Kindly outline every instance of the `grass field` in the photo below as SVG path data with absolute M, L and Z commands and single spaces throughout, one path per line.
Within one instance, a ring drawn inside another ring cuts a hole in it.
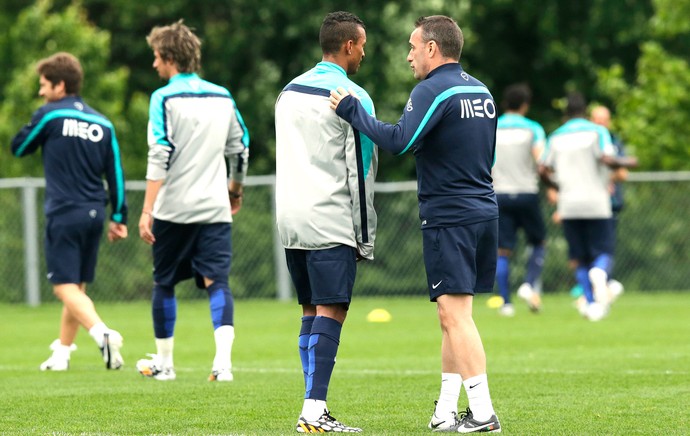
M 83 330 L 76 341 L 80 349 L 73 353 L 68 373 L 41 373 L 37 367 L 49 354 L 48 346 L 57 336 L 60 307 L 50 303 L 37 308 L 0 305 L 0 434 L 162 434 L 215 435 L 292 434 L 302 404 L 303 382 L 296 347 L 300 311 L 296 304 L 271 301 L 240 301 L 236 303 L 236 341 L 233 355 L 235 382 L 222 384 L 206 382 L 213 356 L 213 341 L 206 302 L 184 301 L 179 305 L 175 360 L 178 380 L 166 383 L 143 378 L 134 370 L 135 361 L 154 349 L 148 302 L 97 306 L 104 319 L 125 336 L 125 369 L 106 372 L 94 343 Z M 546 296 L 544 313 L 535 316 L 519 305 L 515 318 L 502 318 L 485 306 L 486 296 L 475 299 L 475 317 L 487 349 L 490 389 L 504 433 L 516 435 L 547 434 L 619 434 L 690 434 L 690 293 L 624 294 L 604 321 L 592 323 L 579 318 L 568 295 Z M 434 306 L 422 297 L 402 299 L 355 299 L 344 329 L 328 402 L 334 416 L 347 424 L 361 426 L 367 435 L 429 435 L 426 428 L 440 385 L 440 335 Z M 367 323 L 366 314 L 374 308 L 386 308 L 393 316 L 391 323 Z M 467 400 L 463 391 L 459 408 L 464 409 Z

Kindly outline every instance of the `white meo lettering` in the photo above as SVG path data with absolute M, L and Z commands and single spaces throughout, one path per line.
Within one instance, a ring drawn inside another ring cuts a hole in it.
M 460 118 L 486 117 L 493 119 L 496 115 L 496 108 L 492 99 L 460 99 Z
M 102 140 L 104 136 L 103 128 L 98 124 L 92 124 L 74 119 L 65 119 L 63 123 L 63 128 L 62 132 L 63 136 L 75 137 L 79 137 L 83 139 L 87 139 L 93 142 L 98 142 Z

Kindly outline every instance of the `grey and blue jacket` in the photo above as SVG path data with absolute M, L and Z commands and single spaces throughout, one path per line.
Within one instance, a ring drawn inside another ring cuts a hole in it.
M 152 93 L 149 107 L 147 180 L 165 180 L 154 203 L 153 216 L 158 219 L 182 224 L 201 223 L 232 222 L 228 192 L 229 179 L 243 184 L 247 172 L 249 135 L 241 115 L 229 91 L 225 88 L 203 80 L 195 73 L 181 73 L 172 77 L 167 85 Z
M 329 98 L 330 90 L 339 87 L 352 90 L 359 96 L 367 114 L 374 115 L 374 104 L 366 91 L 347 78 L 344 68 L 329 62 L 320 62 L 315 67 L 296 78 L 286 86 L 278 98 L 275 109 L 276 145 L 276 207 L 278 228 L 284 248 L 318 250 L 343 245 L 354 247 L 362 258 L 372 259 L 376 232 L 377 218 L 373 203 L 374 187 L 378 161 L 377 148 L 371 140 L 337 116 L 330 108 Z

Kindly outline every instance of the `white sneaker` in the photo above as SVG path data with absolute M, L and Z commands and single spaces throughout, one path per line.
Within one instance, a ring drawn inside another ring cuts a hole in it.
M 220 370 L 213 370 L 211 374 L 209 375 L 208 380 L 210 381 L 227 382 L 231 382 L 234 378 L 232 373 L 230 369 L 222 369 Z
M 123 357 L 120 352 L 123 344 L 123 339 L 120 333 L 114 330 L 110 330 L 104 334 L 103 345 L 101 349 L 104 361 L 106 365 L 106 369 L 120 369 L 124 363 Z
M 541 307 L 541 298 L 539 293 L 535 291 L 529 283 L 525 282 L 518 288 L 517 292 L 517 296 L 526 302 L 529 308 L 532 312 L 536 312 L 540 311 Z
M 594 322 L 599 321 L 605 317 L 608 312 L 606 306 L 598 302 L 594 302 L 587 305 L 586 313 L 585 317 L 590 321 Z
M 501 306 L 499 310 L 499 314 L 502 316 L 509 317 L 513 317 L 515 314 L 515 310 L 512 304 L 508 303 Z
M 606 271 L 595 266 L 588 271 L 588 275 L 590 280 L 595 301 L 605 306 L 609 305 L 611 301 L 610 292 L 607 285 L 608 280 Z
M 53 351 L 52 355 L 40 365 L 40 371 L 65 371 L 69 369 L 70 352 L 77 349 L 76 343 L 69 346 L 63 346 L 58 338 L 50 344 L 49 349 Z
M 444 417 L 439 417 L 436 415 L 436 411 L 435 409 L 427 428 L 432 429 L 432 432 L 457 432 L 457 412 L 451 412 L 448 416 Z M 434 402 L 437 404 L 437 401 Z
M 612 304 L 624 291 L 624 287 L 622 283 L 616 280 L 610 279 L 607 284 Z
M 174 368 L 170 367 L 163 368 L 157 355 L 155 354 L 147 354 L 151 359 L 141 359 L 136 363 L 136 367 L 140 374 L 144 376 L 153 378 L 160 381 L 170 381 L 176 379 L 176 374 Z

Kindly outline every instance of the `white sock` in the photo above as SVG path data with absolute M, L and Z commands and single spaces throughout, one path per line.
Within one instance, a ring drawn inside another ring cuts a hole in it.
M 161 368 L 174 368 L 173 356 L 174 344 L 174 337 L 170 337 L 168 338 L 162 338 L 164 339 L 157 338 L 155 340 L 157 348 L 157 355 L 160 360 Z
M 488 385 L 487 374 L 482 374 L 477 376 L 469 378 L 463 382 L 468 398 L 470 408 L 473 414 L 474 419 L 478 421 L 486 421 L 491 418 L 491 416 L 495 414 L 491 400 Z
M 214 333 L 216 348 L 216 352 L 213 364 L 213 371 L 227 369 L 232 370 L 231 357 L 232 348 L 235 336 L 234 326 L 228 325 L 223 325 L 216 329 Z
M 442 380 L 440 394 L 436 407 L 435 412 L 436 417 L 441 418 L 447 417 L 453 412 L 457 414 L 457 407 L 462 381 L 461 375 L 456 373 L 442 373 Z
M 51 348 L 53 351 L 53 355 L 56 359 L 65 360 L 69 360 L 70 358 L 73 347 L 72 345 L 62 345 L 58 339 L 56 344 Z
M 109 333 L 108 327 L 102 322 L 96 324 L 89 329 L 89 333 L 91 337 L 95 340 L 100 349 L 103 347 L 103 341 L 105 333 Z
M 308 421 L 316 421 L 324 414 L 327 409 L 326 401 L 322 400 L 309 399 L 305 399 L 303 404 L 303 408 L 301 414 L 304 419 Z

